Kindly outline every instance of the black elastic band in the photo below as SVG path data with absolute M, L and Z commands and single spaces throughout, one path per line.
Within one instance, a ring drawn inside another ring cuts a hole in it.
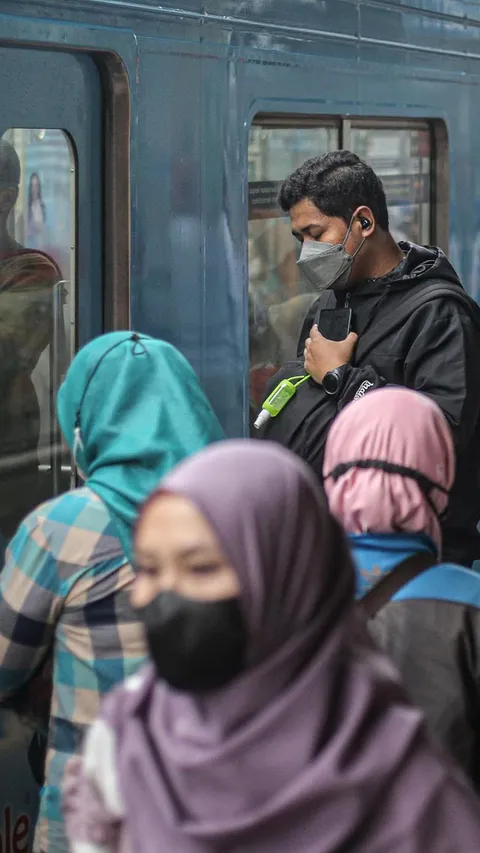
M 381 460 L 369 459 L 363 460 L 355 460 L 339 464 L 328 474 L 326 475 L 325 479 L 331 478 L 336 481 L 351 469 L 355 468 L 360 469 L 374 469 L 382 471 L 389 474 L 396 474 L 416 481 L 424 493 L 428 496 L 432 489 L 436 489 L 447 495 L 449 494 L 448 489 L 433 481 L 425 475 L 415 469 L 405 466 Z

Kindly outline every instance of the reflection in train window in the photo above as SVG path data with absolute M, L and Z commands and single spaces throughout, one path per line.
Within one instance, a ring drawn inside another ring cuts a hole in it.
M 299 248 L 291 233 L 289 220 L 278 207 L 277 198 L 281 182 L 308 158 L 320 155 L 338 147 L 339 133 L 333 126 L 323 126 L 296 128 L 253 125 L 250 132 L 248 157 L 249 201 L 249 227 L 248 231 L 249 273 L 250 392 L 251 413 L 263 402 L 265 384 L 281 363 L 295 356 L 300 326 L 314 295 L 301 276 L 296 265 Z
M 56 420 L 56 392 L 64 375 L 74 347 L 75 310 L 75 159 L 71 141 L 63 131 L 13 128 L 8 130 L 0 141 L 0 388 L 2 403 L 0 411 L 0 550 L 13 534 L 19 522 L 33 507 L 70 486 L 71 476 L 69 457 L 62 444 Z
M 423 127 L 402 128 L 397 126 L 360 126 L 356 123 L 351 130 L 351 149 L 364 160 L 370 164 L 382 181 L 388 202 L 391 232 L 397 241 L 405 240 L 420 244 L 428 245 L 431 241 L 430 216 L 430 195 L 431 145 L 430 132 L 427 126 Z

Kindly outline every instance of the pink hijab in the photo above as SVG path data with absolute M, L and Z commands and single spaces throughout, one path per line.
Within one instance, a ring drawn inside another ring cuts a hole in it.
M 447 507 L 449 491 L 453 483 L 455 470 L 454 446 L 449 427 L 439 407 L 429 398 L 407 388 L 389 387 L 371 392 L 346 407 L 333 423 L 328 436 L 324 461 L 325 487 L 332 512 L 349 534 L 391 532 L 426 533 L 434 541 L 440 556 L 442 541 L 438 517 Z M 389 464 L 390 471 L 379 468 L 354 466 L 351 462 L 369 462 Z M 413 472 L 393 473 L 392 466 L 401 466 Z M 427 480 L 433 485 L 429 490 Z

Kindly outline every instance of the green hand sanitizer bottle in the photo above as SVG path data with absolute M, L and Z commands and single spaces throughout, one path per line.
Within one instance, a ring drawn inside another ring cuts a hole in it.
M 272 417 L 276 417 L 288 403 L 296 393 L 298 387 L 310 378 L 309 374 L 302 376 L 296 376 L 284 379 L 280 382 L 263 403 L 262 408 L 254 424 L 255 429 L 259 429 Z

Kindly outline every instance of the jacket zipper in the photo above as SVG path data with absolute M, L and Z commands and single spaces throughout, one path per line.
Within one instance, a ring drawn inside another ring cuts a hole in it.
M 350 292 L 347 292 L 345 296 L 345 299 L 344 308 L 348 308 L 349 307 L 350 299 Z

